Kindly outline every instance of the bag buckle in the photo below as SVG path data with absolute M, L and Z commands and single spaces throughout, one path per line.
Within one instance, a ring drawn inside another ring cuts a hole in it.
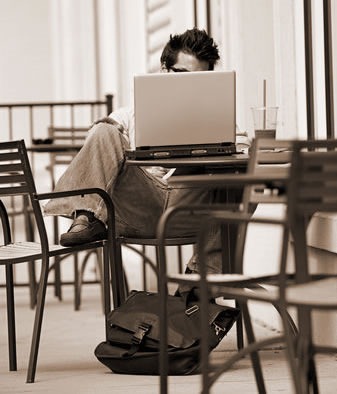
M 152 326 L 146 323 L 141 323 L 138 327 L 137 331 L 136 331 L 132 337 L 132 343 L 137 344 L 137 345 L 141 343 L 145 335 L 147 334 L 151 327 Z
M 218 335 L 223 332 L 223 334 L 226 330 L 220 326 L 218 325 L 214 322 L 213 323 L 213 324 L 215 331 L 216 336 L 220 336 Z
M 198 311 L 199 310 L 199 306 L 195 304 L 196 305 L 194 305 L 189 308 L 185 310 L 185 314 L 188 316 L 189 316 Z

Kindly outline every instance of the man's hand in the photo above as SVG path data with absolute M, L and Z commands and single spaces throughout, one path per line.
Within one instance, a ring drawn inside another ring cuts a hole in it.
M 109 117 L 105 117 L 103 118 L 98 120 L 94 122 L 91 126 L 92 127 L 97 124 L 102 123 L 107 123 L 116 126 L 119 131 L 121 132 L 125 131 L 124 130 L 123 126 L 113 119 Z

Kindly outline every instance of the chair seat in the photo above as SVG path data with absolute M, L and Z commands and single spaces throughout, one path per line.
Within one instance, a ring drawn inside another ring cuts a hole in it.
M 11 260 L 18 260 L 27 261 L 29 258 L 38 260 L 42 257 L 41 252 L 41 247 L 40 243 L 34 242 L 15 242 L 0 247 L 0 264 L 5 264 Z M 49 247 L 49 252 L 50 256 L 53 256 L 61 254 L 65 254 L 69 249 L 69 253 L 75 250 L 80 251 L 81 249 L 86 250 L 90 249 L 90 245 L 86 244 L 84 246 L 78 245 L 74 247 L 64 247 L 60 245 L 50 244 Z M 99 241 L 92 243 L 92 248 L 96 248 L 102 246 L 102 242 Z
M 310 283 L 298 285 L 288 286 L 286 296 L 288 304 L 304 305 L 311 306 L 319 308 L 324 308 L 328 309 L 337 307 L 337 277 L 333 277 L 310 282 Z
M 104 309 L 105 321 L 111 309 L 111 292 L 113 297 L 115 307 L 120 292 L 117 280 L 119 276 L 115 264 L 115 215 L 114 206 L 110 196 L 105 190 L 98 188 L 89 188 L 47 193 L 37 193 L 35 184 L 24 140 L 0 142 L 0 216 L 2 244 L 0 244 L 0 265 L 6 267 L 6 295 L 9 357 L 9 370 L 17 371 L 16 333 L 14 287 L 14 274 L 13 265 L 19 263 L 30 263 L 37 260 L 41 260 L 40 275 L 37 288 L 31 288 L 31 298 L 36 306 L 27 373 L 27 383 L 33 383 L 35 379 L 41 332 L 50 268 L 55 265 L 57 259 L 51 265 L 50 258 L 58 256 L 63 257 L 77 252 L 88 251 L 103 247 L 102 260 L 102 273 Z M 50 199 L 89 195 L 94 194 L 99 196 L 104 204 L 107 212 L 107 235 L 104 240 L 66 247 L 49 243 L 50 237 L 47 232 L 45 218 L 41 209 L 41 202 Z M 27 197 L 27 205 L 32 208 L 31 220 L 26 225 L 32 229 L 36 225 L 36 242 L 27 241 L 21 242 L 12 242 L 12 230 L 6 205 L 8 196 L 22 196 Z M 74 283 L 78 283 L 78 271 L 76 266 L 74 274 Z
M 223 282 L 229 283 L 239 281 L 252 279 L 252 277 L 246 275 L 240 274 L 208 274 L 207 277 L 207 281 L 212 283 Z M 200 280 L 200 276 L 197 272 L 192 274 L 174 274 L 170 275 L 170 279 L 175 279 L 178 281 L 191 281 L 196 282 Z
M 317 308 L 322 308 L 329 309 L 337 306 L 337 276 L 330 278 L 326 278 L 299 285 L 289 285 L 286 290 L 286 295 L 287 303 L 291 305 L 302 305 L 311 306 Z M 233 286 L 233 288 L 226 288 L 226 293 L 237 297 L 242 296 L 242 298 L 249 295 L 249 298 L 269 302 L 279 300 L 279 288 L 276 286 L 268 285 L 258 289 L 254 288 L 249 288 L 254 278 L 246 275 L 236 274 L 209 274 L 206 279 L 210 284 L 217 285 L 225 284 L 228 286 Z M 193 283 L 200 280 L 200 274 L 175 274 L 170 276 L 170 280 L 181 282 L 186 282 Z M 244 283 L 243 281 L 247 281 L 247 288 L 242 288 Z M 235 287 L 236 282 L 240 283 L 240 288 Z M 221 287 L 215 291 L 221 294 Z
M 34 242 L 15 242 L 17 243 L 12 243 L 0 247 L 0 261 L 5 263 L 10 259 L 17 259 L 24 258 L 26 261 L 29 256 L 37 259 L 41 257 L 41 247 L 40 243 Z M 51 245 L 49 250 L 59 250 L 64 248 L 58 245 Z
M 307 306 L 315 308 L 324 309 L 337 308 L 337 277 L 328 278 L 317 280 L 302 284 L 293 285 L 289 285 L 286 290 L 286 299 L 288 305 L 295 306 Z M 275 286 L 271 286 L 267 291 L 260 289 L 249 290 L 251 294 L 255 294 L 251 297 L 257 300 L 276 301 L 279 299 L 279 288 Z
M 157 246 L 159 245 L 159 241 L 157 237 L 147 238 L 142 238 L 123 236 L 119 236 L 118 239 L 119 242 L 125 244 L 147 245 L 150 246 Z M 191 235 L 189 236 L 185 236 L 169 237 L 165 239 L 165 245 L 168 246 L 174 246 L 190 244 L 195 244 L 196 242 L 196 235 Z

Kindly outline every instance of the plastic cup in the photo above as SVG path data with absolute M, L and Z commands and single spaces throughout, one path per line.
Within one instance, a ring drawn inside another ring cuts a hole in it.
M 276 138 L 276 133 L 277 117 L 278 107 L 251 107 L 253 117 L 254 125 L 255 138 Z

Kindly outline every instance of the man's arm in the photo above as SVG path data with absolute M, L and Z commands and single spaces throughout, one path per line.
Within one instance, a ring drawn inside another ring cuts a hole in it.
M 94 122 L 91 126 L 91 127 L 97 124 L 102 123 L 106 123 L 111 124 L 117 127 L 118 130 L 123 133 L 124 131 L 124 127 L 119 123 L 117 121 L 110 117 L 104 117 Z

